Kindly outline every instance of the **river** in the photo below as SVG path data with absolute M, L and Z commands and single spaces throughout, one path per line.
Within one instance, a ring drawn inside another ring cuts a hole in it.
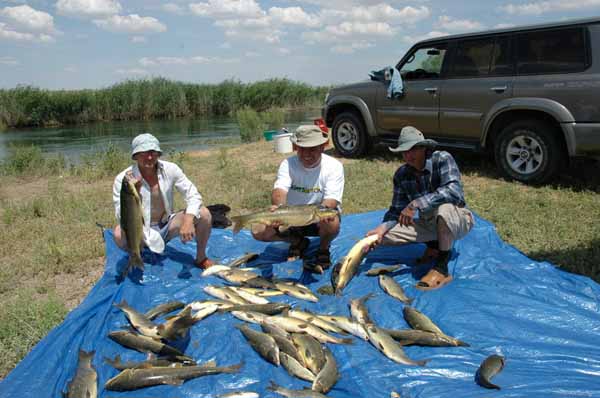
M 83 154 L 89 154 L 103 150 L 112 144 L 126 151 L 130 151 L 130 144 L 133 137 L 142 132 L 149 132 L 156 136 L 161 142 L 161 149 L 166 153 L 173 151 L 187 151 L 207 149 L 228 145 L 240 145 L 239 127 L 234 117 L 226 116 L 211 116 L 206 118 L 142 121 L 112 122 L 53 128 L 44 128 L 9 130 L 0 133 L 0 161 L 7 158 L 13 145 L 26 146 L 36 145 L 45 155 L 55 155 L 62 154 L 68 161 L 77 162 Z M 315 119 L 320 117 L 320 109 L 287 111 L 285 115 L 285 126 L 291 133 L 299 124 L 312 124 Z

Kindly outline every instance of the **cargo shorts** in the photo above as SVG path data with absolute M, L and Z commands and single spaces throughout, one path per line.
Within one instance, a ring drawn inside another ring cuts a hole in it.
M 449 228 L 454 240 L 462 239 L 472 228 L 474 224 L 474 218 L 472 214 L 468 209 L 446 203 L 429 212 L 419 214 L 419 218 L 415 220 L 415 225 L 403 226 L 399 224 L 390 229 L 383 237 L 382 242 L 383 245 L 399 245 L 416 242 L 425 242 L 437 240 L 437 218 L 441 217 Z

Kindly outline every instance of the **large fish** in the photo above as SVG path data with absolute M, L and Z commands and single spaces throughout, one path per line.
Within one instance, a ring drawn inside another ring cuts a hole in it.
M 364 326 L 367 332 L 371 343 L 386 356 L 395 362 L 406 365 L 423 366 L 427 363 L 427 360 L 412 360 L 406 355 L 401 345 L 397 342 L 387 333 L 373 324 Z
M 378 235 L 371 235 L 362 239 L 354 245 L 343 259 L 335 265 L 332 271 L 332 286 L 336 295 L 340 295 L 344 289 L 357 272 L 361 262 L 366 253 L 366 249 L 378 240 Z
M 406 296 L 405 292 L 402 288 L 394 279 L 389 276 L 385 275 L 379 275 L 379 283 L 381 288 L 389 295 L 393 297 L 406 304 L 412 303 L 413 299 Z
M 370 293 L 358 299 L 351 300 L 349 305 L 351 314 L 354 319 L 359 323 L 363 324 L 367 324 L 372 323 L 372 321 L 369 315 L 368 310 L 366 306 L 366 301 L 374 294 Z
M 267 361 L 277 366 L 280 366 L 279 348 L 274 338 L 268 334 L 254 330 L 245 324 L 242 324 L 234 326 L 239 329 L 256 352 Z
M 118 354 L 114 359 L 106 358 L 104 360 L 105 362 L 113 367 L 118 370 L 124 370 L 130 368 L 139 368 L 162 367 L 192 366 L 196 365 L 196 362 L 187 360 L 177 361 L 171 358 L 151 358 L 147 360 L 143 361 L 129 361 L 123 362 Z
M 402 345 L 407 345 L 430 346 L 437 347 L 460 346 L 468 347 L 469 344 L 455 338 L 442 334 L 434 333 L 416 329 L 404 329 L 400 330 L 388 329 L 382 329 Z
M 194 325 L 197 322 L 195 318 L 192 314 L 192 310 L 191 306 L 186 306 L 179 314 L 169 319 L 163 324 L 158 326 L 158 333 L 162 338 L 170 341 L 174 341 L 185 337 L 190 327 Z M 217 311 L 217 306 L 212 306 L 212 312 Z
M 446 334 L 425 315 L 413 307 L 405 306 L 403 309 L 403 315 L 406 321 L 412 328 L 429 332 L 445 335 Z
M 333 355 L 329 349 L 325 347 L 325 355 L 326 359 L 324 364 L 321 370 L 316 376 L 315 380 L 311 387 L 312 390 L 323 393 L 327 393 L 335 384 L 339 378 L 339 373 L 337 368 L 337 364 Z
M 141 250 L 143 242 L 143 227 L 144 223 L 141 199 L 137 190 L 133 182 L 126 176 L 123 179 L 120 194 L 120 226 L 126 240 L 127 248 L 129 255 L 129 260 L 128 265 L 123 274 L 123 276 L 127 275 L 132 268 L 137 268 L 143 271 L 144 265 L 141 255 Z
M 234 260 L 227 264 L 230 268 L 233 268 L 238 267 L 244 264 L 252 261 L 259 257 L 259 254 L 255 253 L 246 253 L 246 254 Z
M 273 211 L 266 210 L 244 215 L 231 217 L 233 224 L 233 232 L 237 233 L 243 228 L 255 224 L 262 224 L 267 225 L 278 224 L 284 227 L 295 227 L 306 226 L 317 222 L 324 218 L 330 218 L 339 215 L 337 210 L 319 206 L 320 205 L 299 205 L 295 206 L 282 206 Z
M 306 333 L 317 339 L 319 341 L 323 343 L 344 344 L 352 344 L 353 340 L 350 338 L 338 338 L 327 333 L 318 327 L 306 321 L 291 317 L 279 316 L 270 316 L 263 321 L 268 324 L 273 324 L 289 332 L 300 333 Z
M 304 311 L 295 309 L 292 309 L 288 311 L 287 315 L 299 319 L 304 320 L 328 332 L 336 333 L 341 334 L 346 334 L 348 333 L 331 322 L 321 319 L 318 315 L 308 311 Z
M 152 320 L 162 315 L 167 314 L 176 310 L 181 309 L 186 305 L 182 302 L 178 301 L 173 301 L 158 305 L 154 307 L 147 311 L 144 315 L 150 320 Z
M 319 373 L 325 364 L 326 360 L 326 354 L 320 342 L 310 335 L 302 333 L 294 333 L 292 336 L 292 340 L 297 350 L 302 363 L 307 368 L 316 375 Z
M 286 369 L 289 374 L 293 376 L 310 382 L 314 382 L 316 376 L 298 360 L 284 352 L 280 351 L 280 362 L 282 366 Z
M 318 302 L 319 300 L 317 296 L 307 287 L 301 284 L 296 282 L 282 281 L 275 281 L 276 288 L 285 294 L 289 296 L 308 301 L 313 302 Z
M 116 307 L 123 311 L 131 324 L 136 330 L 145 336 L 157 339 L 161 337 L 158 330 L 159 327 L 151 321 L 143 314 L 130 307 L 126 301 L 122 299 L 122 302 L 118 304 L 112 304 Z
M 476 383 L 483 387 L 490 389 L 500 389 L 499 386 L 491 383 L 491 378 L 493 377 L 503 369 L 505 362 L 504 357 L 495 354 L 487 357 L 481 364 L 476 373 L 475 378 Z
M 363 325 L 349 318 L 344 316 L 334 315 L 316 315 L 320 318 L 335 325 L 348 333 L 349 333 L 366 341 L 368 341 L 368 335 Z
M 162 367 L 142 369 L 126 369 L 105 383 L 105 389 L 113 391 L 128 391 L 151 386 L 160 385 L 180 385 L 187 380 L 203 376 L 224 373 L 237 373 L 241 367 L 242 363 L 225 367 L 218 367 L 213 363 L 196 366 L 174 367 Z
M 276 302 L 278 303 L 257 304 L 235 305 L 220 309 L 219 312 L 245 311 L 258 312 L 267 315 L 275 315 L 288 310 L 292 307 L 289 304 Z
M 382 267 L 373 268 L 367 271 L 366 274 L 368 276 L 377 276 L 382 274 L 391 273 L 396 271 L 402 268 L 402 265 L 397 264 L 399 265 L 382 266 Z
M 89 398 L 96 398 L 98 390 L 97 383 L 97 374 L 92 362 L 95 351 L 86 352 L 80 349 L 78 356 L 78 363 L 76 373 L 72 380 L 68 383 L 66 397 L 69 398 L 78 398 L 82 397 Z
M 149 353 L 151 352 L 162 356 L 166 356 L 172 358 L 180 358 L 193 361 L 193 359 L 184 355 L 181 351 L 176 348 L 146 336 L 140 335 L 127 331 L 115 331 L 109 333 L 108 337 L 120 344 L 128 348 L 136 350 L 140 352 Z
M 300 390 L 296 390 L 285 388 L 276 384 L 275 382 L 271 381 L 271 382 L 267 389 L 287 398 L 327 398 L 327 396 L 311 389 L 305 388 Z

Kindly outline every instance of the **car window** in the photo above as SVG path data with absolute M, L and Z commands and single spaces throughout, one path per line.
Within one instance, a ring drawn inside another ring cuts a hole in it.
M 450 77 L 474 77 L 485 76 L 489 74 L 491 60 L 494 47 L 494 38 L 483 38 L 485 39 L 468 40 L 462 41 L 457 44 L 453 60 L 453 64 L 450 70 Z
M 406 80 L 429 79 L 439 78 L 441 72 L 445 54 L 446 54 L 446 44 L 437 44 L 439 45 L 428 46 L 419 48 L 410 55 L 400 69 L 402 78 Z
M 583 28 L 571 28 L 539 31 L 519 34 L 516 36 L 517 48 L 517 70 L 519 74 L 572 72 L 584 70 L 587 65 L 587 54 L 585 40 L 585 32 Z
M 496 76 L 511 75 L 514 73 L 514 65 L 513 58 L 511 55 L 510 47 L 511 41 L 509 36 L 498 36 L 496 39 L 491 61 L 490 66 L 490 75 Z

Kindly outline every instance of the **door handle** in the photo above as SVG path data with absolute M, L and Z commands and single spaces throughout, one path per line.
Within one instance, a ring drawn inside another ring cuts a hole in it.
M 495 87 L 491 87 L 490 90 L 499 93 L 501 93 L 507 90 L 507 86 L 493 86 Z
M 431 87 L 423 89 L 429 93 L 434 94 L 437 92 L 437 87 Z

